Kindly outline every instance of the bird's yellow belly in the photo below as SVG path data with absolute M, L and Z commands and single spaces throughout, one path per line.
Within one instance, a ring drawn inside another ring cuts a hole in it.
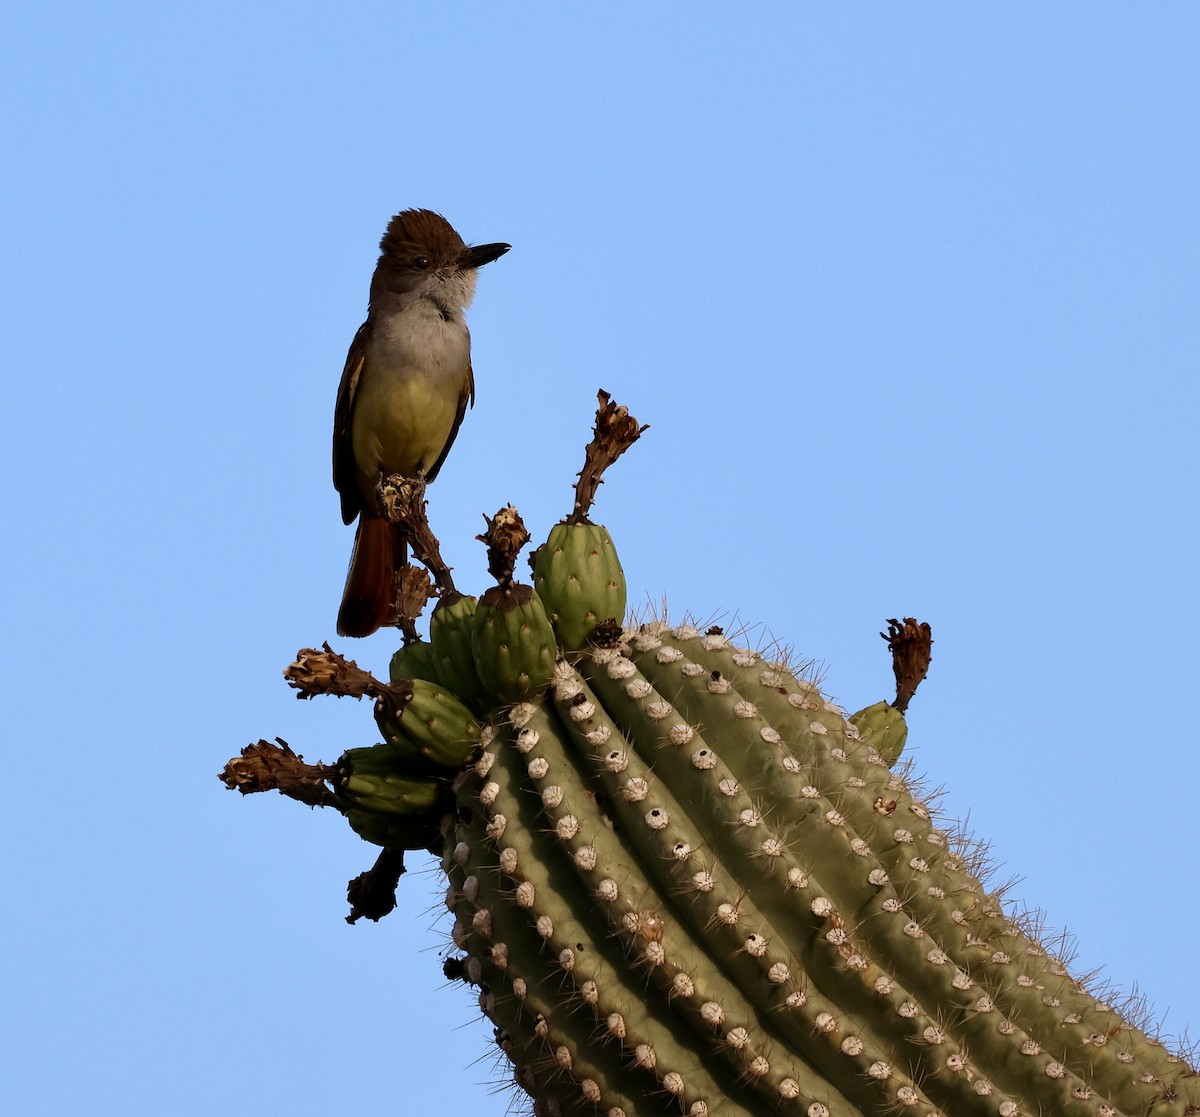
M 385 372 L 365 369 L 358 388 L 351 423 L 351 436 L 360 489 L 368 496 L 372 495 L 380 475 L 397 473 L 410 478 L 426 473 L 437 460 L 453 432 L 466 377 L 431 376 L 417 371 Z

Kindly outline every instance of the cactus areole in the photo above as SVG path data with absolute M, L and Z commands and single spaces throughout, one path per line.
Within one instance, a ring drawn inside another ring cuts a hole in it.
M 227 785 L 247 792 L 275 787 L 305 802 L 338 808 L 362 838 L 384 848 L 375 868 L 351 883 L 352 919 L 389 911 L 406 849 L 440 852 L 455 947 L 445 971 L 471 984 L 536 1115 L 739 1117 L 795 1114 L 799 1117 L 1171 1117 L 1200 1113 L 1200 1079 L 1194 1069 L 1089 991 L 980 881 L 970 852 L 960 848 L 898 766 L 906 735 L 903 711 L 930 663 L 929 627 L 910 619 L 889 622 L 898 696 L 847 717 L 801 672 L 732 641 L 720 630 L 652 622 L 625 624 L 625 578 L 609 533 L 586 518 L 601 472 L 643 429 L 603 395 L 574 511 L 535 553 L 533 587 L 514 582 L 512 561 L 527 537 L 511 507 L 490 520 L 485 539 L 496 584 L 476 600 L 446 591 L 431 621 L 431 643 L 408 640 L 384 685 L 333 652 L 306 650 L 286 674 L 300 692 L 373 695 L 383 744 L 349 750 L 334 767 L 304 765 L 284 744 L 251 746 L 222 773 Z

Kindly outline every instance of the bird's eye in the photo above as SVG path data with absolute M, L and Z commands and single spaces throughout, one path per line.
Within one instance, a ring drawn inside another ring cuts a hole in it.
M 427 270 L 430 266 L 430 259 L 425 256 L 416 256 L 413 261 L 413 266 L 419 270 Z

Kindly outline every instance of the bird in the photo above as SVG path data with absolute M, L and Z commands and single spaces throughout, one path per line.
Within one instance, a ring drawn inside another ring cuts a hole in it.
M 408 559 L 403 539 L 377 506 L 376 491 L 381 478 L 395 473 L 425 484 L 435 479 L 454 442 L 468 406 L 474 405 L 475 387 L 465 315 L 475 293 L 477 270 L 510 250 L 507 242 L 468 246 L 443 215 L 427 209 L 405 209 L 391 218 L 380 242 L 380 255 L 371 280 L 367 316 L 351 343 L 336 396 L 333 438 L 333 483 L 339 495 L 344 524 L 358 523 L 337 623 L 338 635 L 363 638 L 394 621 L 395 577 Z

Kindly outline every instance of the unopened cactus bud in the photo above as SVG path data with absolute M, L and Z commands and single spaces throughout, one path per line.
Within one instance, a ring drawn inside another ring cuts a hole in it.
M 465 764 L 478 744 L 480 733 L 480 724 L 468 708 L 444 686 L 417 679 L 412 681 L 412 695 L 398 718 L 381 705 L 376 708 L 377 722 L 387 741 L 403 758 L 416 765 L 432 765 L 435 772 L 440 769 L 457 770 Z
M 477 598 L 455 593 L 440 599 L 431 616 L 429 625 L 434 664 L 439 680 L 466 704 L 474 709 L 480 700 L 485 698 L 475 667 L 472 651 L 472 620 L 477 604 Z
M 392 656 L 389 667 L 389 676 L 393 683 L 418 679 L 439 684 L 444 683 L 437 668 L 433 647 L 431 643 L 423 640 L 417 640 L 404 645 Z
M 473 619 L 472 642 L 476 671 L 485 689 L 498 704 L 505 704 L 535 699 L 544 691 L 552 676 L 558 653 L 553 626 L 539 597 L 532 587 L 517 583 L 490 588 L 481 597 Z
M 583 650 L 599 622 L 607 620 L 623 621 L 626 605 L 626 586 L 624 574 L 612 540 L 606 528 L 600 525 L 563 522 L 553 527 L 547 540 L 537 551 L 534 564 L 534 585 L 554 625 L 561 646 L 568 651 Z

